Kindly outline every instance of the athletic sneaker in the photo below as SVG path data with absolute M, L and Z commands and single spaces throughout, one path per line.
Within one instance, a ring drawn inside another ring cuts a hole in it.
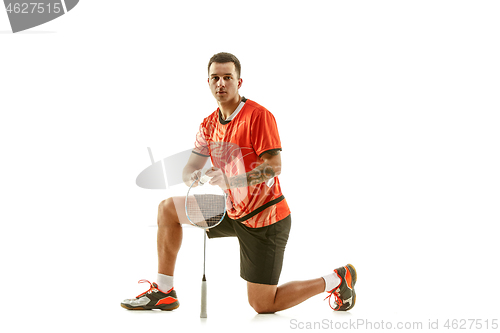
M 330 295 L 325 298 L 326 300 L 328 297 L 330 307 L 335 311 L 346 311 L 351 309 L 355 306 L 356 296 L 354 288 L 357 278 L 357 274 L 355 269 L 353 265 L 349 264 L 348 265 L 335 269 L 334 271 L 340 279 L 341 283 L 335 288 L 329 291 Z M 331 298 L 332 294 L 335 298 L 335 307 L 332 307 L 331 303 Z
M 165 311 L 173 310 L 179 307 L 179 304 L 175 290 L 173 288 L 166 292 L 161 291 L 156 283 L 151 283 L 147 280 L 141 280 L 137 283 L 142 283 L 146 282 L 150 284 L 150 289 L 147 291 L 139 295 L 134 299 L 127 299 L 122 302 L 121 306 L 129 310 L 148 310 L 157 309 Z

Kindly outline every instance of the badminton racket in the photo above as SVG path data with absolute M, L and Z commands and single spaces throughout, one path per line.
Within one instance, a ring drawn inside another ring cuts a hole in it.
M 206 252 L 206 230 L 219 224 L 223 219 L 226 213 L 226 194 L 220 187 L 209 183 L 211 178 L 205 174 L 193 181 L 187 193 L 185 201 L 185 209 L 187 218 L 193 225 L 204 229 L 204 249 L 203 272 L 201 291 L 201 307 L 200 318 L 207 318 L 207 283 L 205 274 Z

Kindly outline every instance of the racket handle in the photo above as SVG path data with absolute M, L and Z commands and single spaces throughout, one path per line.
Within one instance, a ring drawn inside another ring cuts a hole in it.
M 202 281 L 201 290 L 201 307 L 200 318 L 207 318 L 207 288 L 205 276 L 204 274 Z

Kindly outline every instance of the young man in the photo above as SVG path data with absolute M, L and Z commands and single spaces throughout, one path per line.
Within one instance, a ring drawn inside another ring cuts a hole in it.
M 354 287 L 357 277 L 354 267 L 350 264 L 336 269 L 330 274 L 311 280 L 289 282 L 278 287 L 285 247 L 287 242 L 291 224 L 290 210 L 282 193 L 278 177 L 281 171 L 281 144 L 275 119 L 269 111 L 258 104 L 239 95 L 239 89 L 242 84 L 240 63 L 234 55 L 227 53 L 218 53 L 211 58 L 208 67 L 208 84 L 219 108 L 203 121 L 196 138 L 195 147 L 183 172 L 183 180 L 189 185 L 199 178 L 201 170 L 210 157 L 213 167 L 205 173 L 211 177 L 210 182 L 223 188 L 228 193 L 231 203 L 223 222 L 206 232 L 209 238 L 237 236 L 240 246 L 240 276 L 247 281 L 248 302 L 259 313 L 271 313 L 292 307 L 321 292 L 327 292 L 335 298 L 334 310 L 341 311 L 349 310 L 354 306 L 356 297 Z M 157 283 L 150 284 L 149 290 L 133 299 L 124 300 L 121 307 L 132 310 L 143 309 L 173 310 L 179 306 L 173 283 L 175 263 L 182 239 L 182 224 L 189 224 L 184 211 L 184 197 L 172 197 L 159 204 L 157 241 L 158 251 L 158 274 Z

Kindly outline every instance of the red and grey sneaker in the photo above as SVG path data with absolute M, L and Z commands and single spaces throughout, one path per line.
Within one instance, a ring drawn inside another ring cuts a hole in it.
M 357 274 L 355 269 L 353 265 L 349 264 L 348 265 L 335 269 L 334 271 L 340 279 L 341 283 L 335 288 L 328 292 L 331 294 L 324 299 L 328 298 L 330 307 L 335 311 L 346 311 L 351 309 L 354 307 L 356 300 L 356 296 L 354 288 L 357 278 Z M 330 304 L 332 295 L 335 297 L 335 308 Z
M 150 284 L 150 289 L 147 291 L 139 295 L 134 299 L 127 299 L 121 302 L 121 306 L 129 310 L 150 310 L 157 309 L 165 311 L 169 311 L 178 308 L 180 304 L 179 304 L 175 290 L 173 288 L 166 292 L 161 291 L 156 283 L 151 283 L 147 280 L 140 280 L 139 283 L 143 283 L 146 282 Z

